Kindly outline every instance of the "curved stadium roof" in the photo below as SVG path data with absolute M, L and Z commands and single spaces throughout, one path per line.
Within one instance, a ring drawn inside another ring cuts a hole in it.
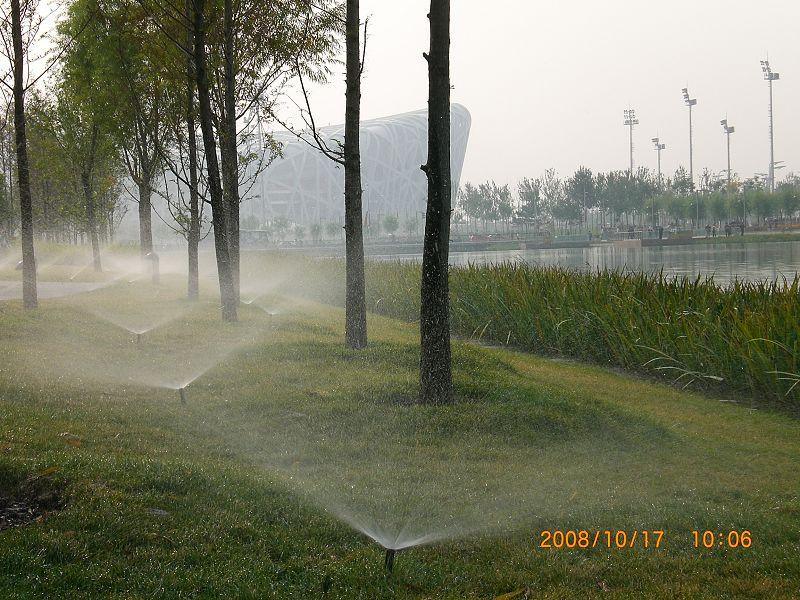
M 361 145 L 363 197 L 364 214 L 377 218 L 388 213 L 410 218 L 425 208 L 428 181 L 419 167 L 427 161 L 427 144 L 428 114 L 427 109 L 361 122 Z M 243 204 L 241 213 L 255 215 L 262 223 L 280 216 L 303 225 L 329 221 L 342 222 L 344 210 L 344 169 L 304 142 L 285 135 L 282 155 L 260 174 L 255 189 L 257 196 Z M 458 188 L 471 126 L 471 116 L 464 106 L 454 103 L 451 107 L 451 161 L 454 198 Z M 337 147 L 333 140 L 344 140 L 344 125 L 324 128 L 319 132 L 331 147 Z

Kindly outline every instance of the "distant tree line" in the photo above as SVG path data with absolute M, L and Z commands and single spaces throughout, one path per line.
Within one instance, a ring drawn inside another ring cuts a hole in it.
M 743 220 L 756 224 L 794 218 L 800 207 L 800 176 L 790 175 L 770 194 L 763 178 L 755 177 L 741 181 L 735 176 L 728 185 L 727 178 L 714 177 L 707 169 L 700 178 L 699 186 L 693 185 L 686 170 L 682 166 L 670 177 L 659 179 L 658 175 L 649 169 L 641 167 L 633 172 L 622 170 L 594 174 L 590 168 L 580 167 L 573 175 L 561 179 L 552 168 L 537 178 L 525 178 L 517 184 L 516 189 L 490 181 L 479 184 L 465 183 L 459 192 L 456 220 L 465 223 L 474 231 L 508 231 L 512 224 L 529 228 L 600 228 L 606 226 L 698 226 L 708 223 L 739 222 Z

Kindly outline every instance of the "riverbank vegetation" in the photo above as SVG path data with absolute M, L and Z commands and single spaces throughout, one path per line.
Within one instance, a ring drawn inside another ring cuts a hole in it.
M 623 369 L 668 380 L 682 386 L 724 393 L 739 401 L 782 405 L 800 409 L 800 281 L 750 282 L 739 281 L 724 289 L 706 278 L 675 278 L 657 274 L 605 271 L 597 272 L 509 263 L 498 265 L 451 267 L 450 276 L 453 330 L 460 336 L 490 344 L 505 345 L 548 356 L 562 356 Z M 376 312 L 412 322 L 418 318 L 420 272 L 417 264 L 373 262 L 367 268 L 368 305 Z M 338 272 L 327 262 L 321 267 L 311 267 L 320 285 L 317 296 L 338 299 Z

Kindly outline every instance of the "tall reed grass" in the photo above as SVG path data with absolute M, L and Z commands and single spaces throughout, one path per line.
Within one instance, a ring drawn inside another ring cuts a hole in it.
M 738 282 L 722 288 L 708 278 L 668 277 L 658 273 L 604 271 L 588 272 L 567 268 L 508 263 L 500 265 L 452 267 L 450 277 L 452 331 L 457 335 L 494 344 L 508 345 L 543 355 L 569 357 L 665 378 L 687 387 L 713 388 L 729 395 L 784 402 L 800 409 L 800 279 L 765 282 Z M 411 263 L 375 262 L 367 265 L 367 302 L 371 311 L 410 321 L 418 320 L 420 265 Z M 341 270 L 328 265 L 320 275 L 328 294 L 333 287 L 332 278 Z

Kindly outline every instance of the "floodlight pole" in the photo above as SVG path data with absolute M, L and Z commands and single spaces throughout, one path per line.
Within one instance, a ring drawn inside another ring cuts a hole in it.
M 634 126 L 639 124 L 637 117 L 636 119 L 635 109 L 626 109 L 624 112 L 624 125 L 629 128 L 629 139 L 630 161 L 630 169 L 631 177 L 633 174 L 634 163 L 633 156 L 633 130 Z
M 775 192 L 775 168 L 774 145 L 774 122 L 773 99 L 773 81 L 780 80 L 780 74 L 772 70 L 768 59 L 761 61 L 761 65 L 764 78 L 768 83 L 769 91 L 769 127 L 770 149 L 770 158 L 768 174 L 769 182 L 769 192 Z
M 722 126 L 727 139 L 727 181 L 728 189 L 730 190 L 731 183 L 732 179 L 731 162 L 731 143 L 730 138 L 731 134 L 735 132 L 735 127 L 729 125 L 727 118 L 720 122 Z
M 633 169 L 634 165 L 633 160 L 633 124 L 634 123 L 630 122 L 629 127 L 629 135 L 630 141 L 629 139 L 630 153 L 630 171 L 632 175 Z
M 769 78 L 769 126 L 770 148 L 770 162 L 769 169 L 770 191 L 774 192 L 775 187 L 774 183 L 775 179 L 775 169 L 774 146 L 774 123 L 773 100 L 773 79 Z
M 661 153 L 666 147 L 666 145 L 660 142 L 660 137 L 651 138 L 657 153 L 658 177 L 659 184 L 661 184 L 662 176 L 661 157 Z
M 662 177 L 661 156 L 661 152 L 666 148 L 666 144 L 661 143 L 659 136 L 651 139 L 657 152 L 658 175 L 658 179 L 659 191 L 663 190 L 662 189 Z M 655 207 L 655 200 L 653 199 L 652 213 L 653 223 L 653 227 L 656 228 Z
M 692 184 L 692 188 L 694 188 L 693 168 L 693 135 L 692 112 L 692 107 L 697 104 L 697 99 L 691 98 L 688 92 L 688 88 L 683 88 L 682 92 L 683 94 L 685 104 L 689 107 L 689 163 L 690 179 Z

